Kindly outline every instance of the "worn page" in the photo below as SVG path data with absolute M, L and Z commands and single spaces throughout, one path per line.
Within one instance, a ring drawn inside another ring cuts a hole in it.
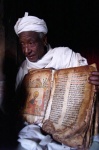
M 90 117 L 91 117 L 93 103 L 94 89 L 95 88 L 94 85 L 88 83 L 88 78 L 91 71 L 95 71 L 96 69 L 95 67 L 91 66 L 80 66 L 82 67 L 77 67 L 59 70 L 54 74 L 54 83 L 53 88 L 51 94 L 50 100 L 47 109 L 46 114 L 44 119 L 43 130 L 44 130 L 49 133 L 52 134 L 55 139 L 56 140 L 65 144 L 71 145 L 69 146 L 73 146 L 77 145 L 77 143 L 74 144 L 73 140 L 68 139 L 66 142 L 65 138 L 67 138 L 71 135 L 73 139 L 73 134 L 75 138 L 76 139 L 80 139 L 78 140 L 78 144 L 79 144 L 82 145 L 83 139 L 84 134 L 85 136 L 85 132 L 83 132 L 79 135 L 78 133 L 76 137 L 75 135 L 78 131 L 79 130 L 86 131 L 87 126 L 90 121 Z M 81 137 L 82 135 L 82 139 Z
M 50 96 L 52 77 L 52 73 L 51 69 L 41 69 L 39 70 L 33 70 L 31 71 L 25 76 L 24 81 L 25 96 L 25 104 L 24 108 L 22 112 L 23 116 L 27 122 L 32 123 L 41 123 L 44 116 L 48 101 Z

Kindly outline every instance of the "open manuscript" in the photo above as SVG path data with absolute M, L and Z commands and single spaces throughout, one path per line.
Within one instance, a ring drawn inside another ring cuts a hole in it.
M 94 85 L 88 83 L 88 79 L 90 72 L 95 71 L 96 71 L 96 69 L 95 65 L 90 65 L 85 66 L 71 68 L 58 70 L 47 69 L 44 69 L 30 70 L 28 74 L 25 77 L 23 81 L 23 85 L 25 90 L 24 92 L 25 94 L 24 98 L 25 104 L 23 109 L 22 110 L 23 119 L 29 123 L 33 123 L 37 124 L 42 123 L 42 129 L 49 134 L 57 141 L 66 145 L 80 149 L 87 150 L 91 142 L 92 132 L 93 126 L 94 106 L 95 102 Z

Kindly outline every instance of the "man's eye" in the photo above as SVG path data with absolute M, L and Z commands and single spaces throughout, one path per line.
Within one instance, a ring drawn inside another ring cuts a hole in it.
M 34 43 L 36 42 L 33 41 L 29 42 L 29 44 L 36 44 Z
M 24 43 L 22 42 L 19 44 L 24 45 Z
M 31 44 L 33 44 L 33 42 L 28 43 Z

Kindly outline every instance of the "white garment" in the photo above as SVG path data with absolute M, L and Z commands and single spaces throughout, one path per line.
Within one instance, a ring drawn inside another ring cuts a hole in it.
M 14 27 L 15 32 L 17 35 L 22 32 L 24 31 L 28 31 L 43 32 L 45 35 L 48 31 L 47 26 L 44 20 L 34 16 L 28 16 L 28 15 L 27 11 L 24 16 L 25 17 L 19 18 Z
M 58 143 L 53 140 L 50 135 L 46 135 L 46 136 L 41 133 L 40 128 L 39 126 L 35 125 L 28 125 L 22 129 L 19 134 L 19 139 L 17 140 L 21 143 L 22 147 L 23 147 L 28 150 L 78 150 L 75 148 L 71 148 L 65 145 L 61 144 Z
M 60 69 L 74 67 L 80 66 L 87 65 L 87 60 L 84 58 L 78 53 L 73 52 L 72 50 L 67 47 L 60 47 L 52 49 L 51 49 L 49 45 L 48 50 L 48 52 L 41 58 L 43 59 L 41 59 L 35 63 L 31 62 L 26 58 L 26 59 L 21 66 L 18 73 L 16 81 L 16 88 L 21 83 L 23 78 L 26 73 L 28 73 L 28 70 L 32 68 L 38 69 L 41 68 L 51 68 Z M 22 147 L 26 148 L 28 150 L 76 150 L 75 148 L 71 148 L 65 145 L 61 144 L 59 144 L 52 139 L 49 135 L 46 136 L 41 133 L 40 128 L 38 125 L 31 124 L 33 125 L 27 125 L 21 130 L 19 134 L 19 139 L 17 140 L 21 143 Z
M 21 84 L 23 78 L 25 74 L 27 74 L 29 69 L 34 68 L 34 69 L 49 68 L 53 68 L 57 70 L 60 69 L 68 68 L 73 67 L 82 66 L 87 65 L 87 60 L 84 58 L 78 53 L 76 53 L 69 48 L 67 47 L 60 47 L 52 49 L 49 44 L 48 49 L 48 51 L 41 59 L 36 62 L 30 62 L 26 57 L 26 60 L 24 61 L 19 69 L 19 71 L 17 75 L 16 82 L 16 89 L 20 83 Z

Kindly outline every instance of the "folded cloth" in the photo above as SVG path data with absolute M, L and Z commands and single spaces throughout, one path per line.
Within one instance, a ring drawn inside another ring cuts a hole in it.
M 99 135 L 95 135 L 97 136 L 93 136 L 93 142 L 89 150 L 99 150 Z
M 92 144 L 92 145 L 89 150 L 99 150 L 99 142 L 94 141 Z
M 24 17 L 20 18 L 19 18 L 14 27 L 15 32 L 17 35 L 21 33 L 21 32 L 28 31 L 43 32 L 45 35 L 48 31 L 47 26 L 44 20 L 39 18 L 35 16 L 28 16 L 28 12 L 25 12 L 25 13 Z
M 40 129 L 40 126 L 32 124 L 30 125 L 28 125 L 22 129 L 19 133 L 19 137 L 18 142 L 20 142 L 21 146 L 27 150 L 77 150 L 74 148 L 72 148 L 62 144 L 58 143 L 52 139 L 50 135 L 43 135 Z
M 99 135 L 95 135 L 97 136 L 93 136 L 93 141 L 99 142 Z

